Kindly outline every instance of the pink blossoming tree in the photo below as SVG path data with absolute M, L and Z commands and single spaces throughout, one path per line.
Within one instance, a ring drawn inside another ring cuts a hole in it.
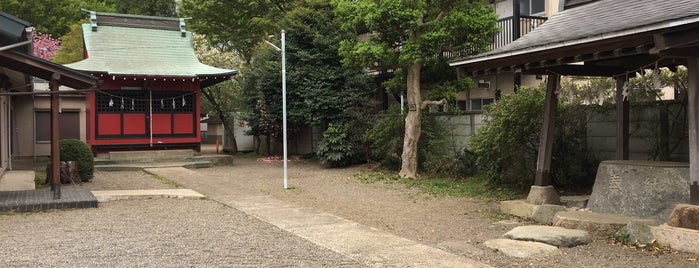
M 43 34 L 38 32 L 34 34 L 33 41 L 33 54 L 37 57 L 46 60 L 52 60 L 56 53 L 60 47 L 60 41 L 51 37 L 51 34 Z

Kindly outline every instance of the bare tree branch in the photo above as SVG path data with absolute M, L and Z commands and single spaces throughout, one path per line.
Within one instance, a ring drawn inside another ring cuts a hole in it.
M 429 105 L 443 105 L 447 104 L 447 100 L 446 99 L 442 99 L 438 101 L 430 100 L 428 100 L 422 101 L 421 106 L 420 105 L 422 111 L 423 110 Z

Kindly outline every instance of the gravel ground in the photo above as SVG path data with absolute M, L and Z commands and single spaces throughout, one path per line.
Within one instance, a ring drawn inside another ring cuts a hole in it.
M 21 266 L 157 266 L 333 266 L 360 266 L 354 262 L 245 215 L 236 210 L 205 200 L 159 199 L 161 200 L 120 201 L 103 204 L 97 209 L 35 213 L 23 215 L 0 215 L 0 233 L 9 238 L 0 240 L 0 266 L 14 265 Z M 364 183 L 355 178 L 355 174 L 370 170 L 366 166 L 338 169 L 324 169 L 315 163 L 296 161 L 289 164 L 289 190 L 282 189 L 282 163 L 266 163 L 247 158 L 236 158 L 234 166 L 219 166 L 196 170 L 208 176 L 206 181 L 177 183 L 212 197 L 230 187 L 265 193 L 298 205 L 314 208 L 329 213 L 499 267 L 699 267 L 698 255 L 679 252 L 651 253 L 611 244 L 606 238 L 596 238 L 591 244 L 562 249 L 557 253 L 543 257 L 528 259 L 512 258 L 488 249 L 482 242 L 499 237 L 514 227 L 533 223 L 513 218 L 503 220 L 498 213 L 498 202 L 473 198 L 433 197 L 398 184 Z M 153 189 L 174 187 L 143 172 L 96 172 L 94 181 L 82 186 L 93 190 Z
M 605 238 L 596 238 L 591 244 L 570 248 L 561 248 L 559 253 L 540 258 L 526 259 L 508 257 L 500 253 L 494 252 L 483 245 L 484 241 L 500 237 L 514 227 L 534 223 L 513 218 L 503 220 L 498 213 L 500 207 L 496 201 L 471 198 L 437 197 L 426 195 L 398 184 L 363 183 L 353 175 L 370 170 L 364 166 L 341 169 L 325 169 L 314 163 L 298 161 L 289 164 L 289 184 L 292 190 L 283 190 L 281 163 L 263 163 L 254 159 L 236 158 L 234 166 L 219 166 L 197 171 L 208 175 L 211 181 L 192 183 L 183 185 L 206 194 L 204 185 L 218 184 L 218 188 L 235 187 L 262 192 L 301 206 L 311 207 L 429 245 L 436 247 L 499 267 L 663 267 L 699 267 L 698 255 L 679 252 L 654 253 L 613 245 Z
M 299 267 L 364 267 L 353 260 L 307 241 L 238 211 L 213 201 L 180 199 L 152 199 L 148 200 L 127 200 L 104 203 L 95 209 L 68 210 L 9 215 L 0 215 L 0 267 Z

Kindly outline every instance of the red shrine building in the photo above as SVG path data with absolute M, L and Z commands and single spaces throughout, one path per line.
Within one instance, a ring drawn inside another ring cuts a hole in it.
M 88 23 L 82 25 L 85 51 L 85 59 L 65 66 L 99 77 L 101 81 L 100 90 L 86 93 L 86 140 L 94 153 L 117 150 L 180 149 L 187 148 L 200 150 L 200 89 L 231 79 L 237 71 L 212 67 L 199 62 L 194 51 L 191 32 L 185 30 L 185 19 L 92 12 Z

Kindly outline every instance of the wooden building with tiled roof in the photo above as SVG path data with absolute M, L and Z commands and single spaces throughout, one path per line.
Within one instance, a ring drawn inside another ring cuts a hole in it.
M 616 106 L 617 110 L 617 139 L 616 148 L 618 160 L 629 160 L 629 102 L 624 89 L 629 76 L 648 68 L 686 66 L 688 70 L 688 104 L 687 109 L 690 180 L 682 184 L 683 193 L 668 198 L 681 202 L 699 203 L 699 110 L 699 41 L 699 1 L 673 0 L 657 1 L 609 0 L 585 1 L 570 1 L 577 5 L 562 11 L 551 17 L 544 23 L 526 35 L 507 45 L 475 56 L 455 60 L 449 64 L 456 68 L 459 76 L 477 77 L 504 72 L 520 71 L 524 74 L 548 75 L 545 109 L 534 185 L 530 194 L 535 203 L 555 203 L 559 201 L 556 191 L 552 191 L 550 178 L 551 154 L 557 109 L 557 89 L 560 85 L 560 76 L 593 76 L 614 77 L 617 82 Z M 549 199 L 531 194 L 540 187 L 546 187 Z
M 100 91 L 88 93 L 86 97 L 87 129 L 87 142 L 94 152 L 117 150 L 160 149 L 190 148 L 196 150 L 200 148 L 199 116 L 200 112 L 200 89 L 228 80 L 237 71 L 212 67 L 199 62 L 194 51 L 191 32 L 185 30 L 185 19 L 92 12 L 88 23 L 82 25 L 85 49 L 85 59 L 65 66 L 89 73 L 100 78 L 102 82 Z

